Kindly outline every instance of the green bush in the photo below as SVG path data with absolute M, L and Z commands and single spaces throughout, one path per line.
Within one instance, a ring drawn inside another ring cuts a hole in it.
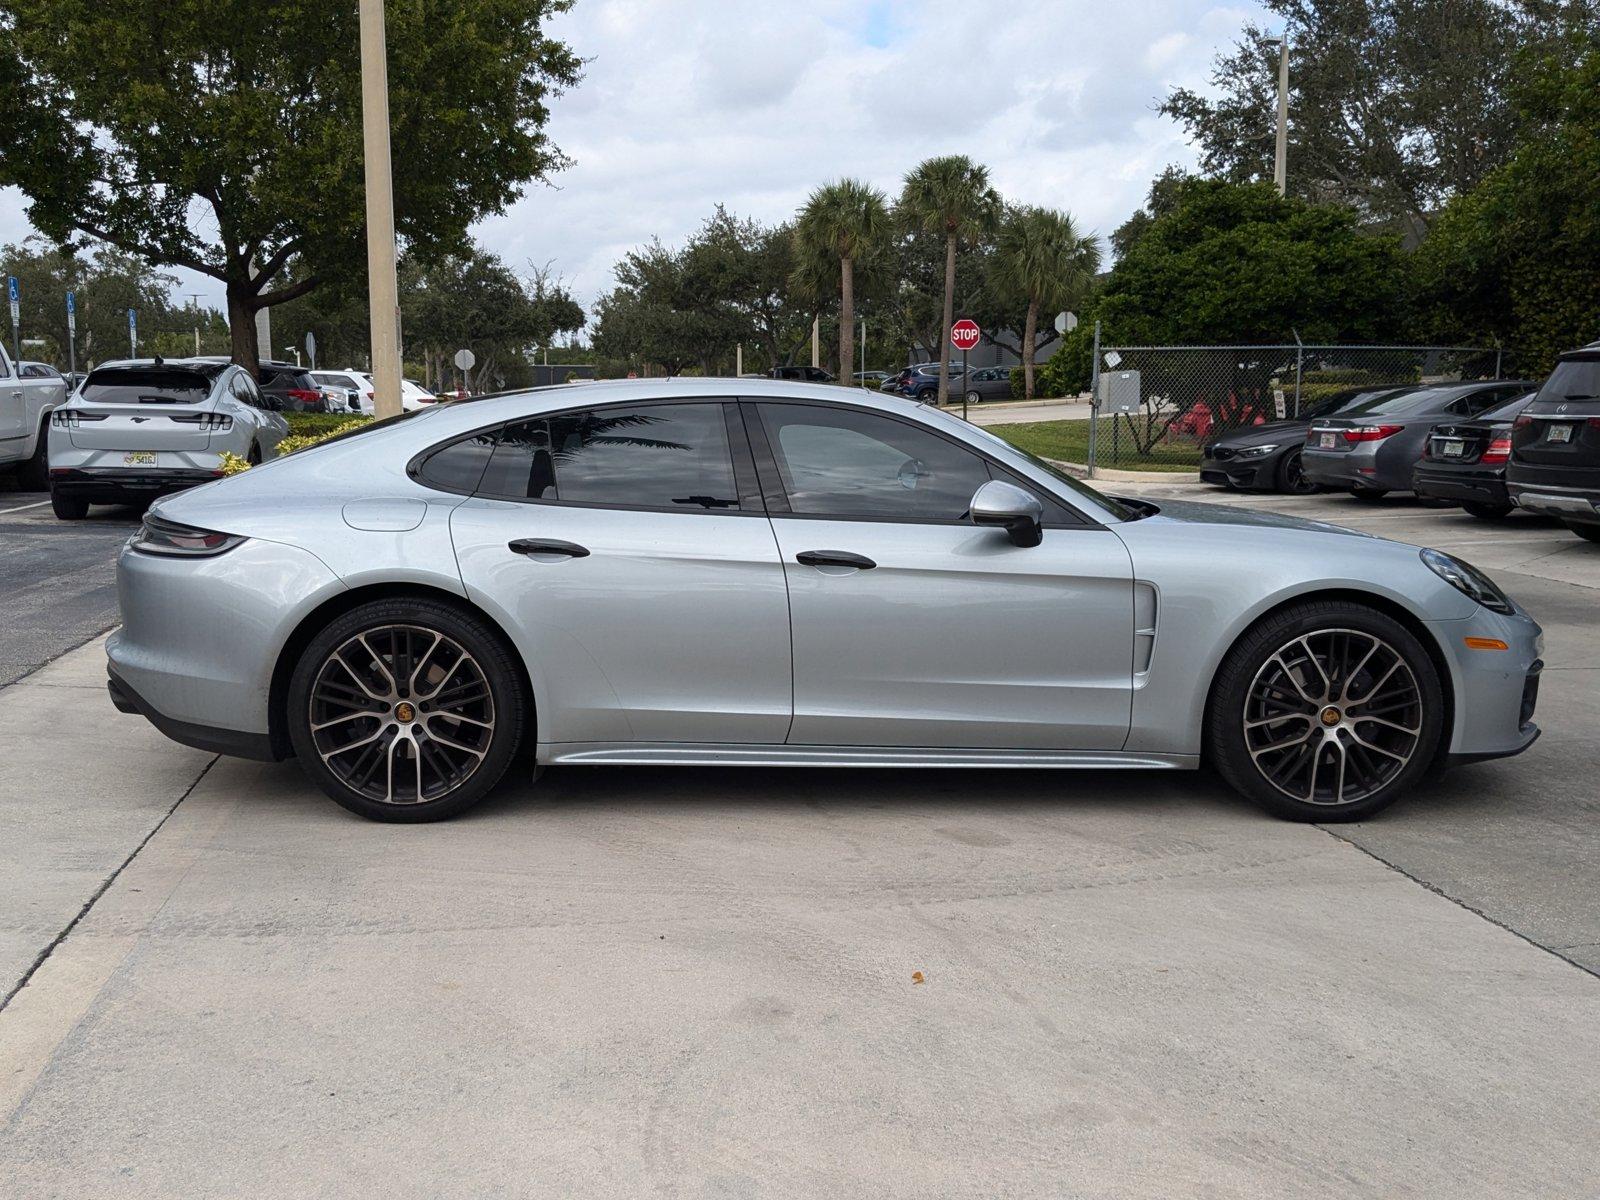
M 328 413 L 313 413 L 292 412 L 283 414 L 288 424 L 291 437 L 303 437 L 326 433 L 369 421 L 370 417 L 363 415 Z

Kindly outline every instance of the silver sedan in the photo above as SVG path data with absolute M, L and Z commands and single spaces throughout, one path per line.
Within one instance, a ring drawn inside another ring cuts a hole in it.
M 1209 764 L 1243 794 L 1285 818 L 1326 821 L 1368 817 L 1441 765 L 1520 753 L 1533 742 L 1541 630 L 1481 572 L 1451 556 L 1301 520 L 1228 508 L 1109 498 L 954 416 L 893 397 L 791 381 L 680 379 L 546 389 L 419 410 L 158 502 L 118 560 L 123 627 L 109 642 L 111 698 L 182 743 L 265 760 L 293 757 L 338 804 L 375 820 L 424 821 L 456 814 L 491 790 L 519 754 L 538 764 L 624 764 L 1183 769 Z

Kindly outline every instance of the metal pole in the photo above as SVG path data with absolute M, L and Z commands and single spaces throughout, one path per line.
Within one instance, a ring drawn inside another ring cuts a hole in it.
M 820 365 L 818 333 L 819 335 L 819 317 L 814 317 L 811 334 L 811 366 L 817 369 Z
M 1286 195 L 1286 172 L 1289 50 L 1287 29 L 1279 41 L 1280 53 L 1277 99 L 1277 121 L 1274 168 L 1274 180 L 1280 196 Z
M 394 229 L 384 14 L 383 0 L 359 0 L 360 45 L 369 285 L 369 316 L 374 386 L 374 415 L 382 418 L 401 414 L 398 286 Z
M 864 315 L 860 320 L 860 370 L 862 374 L 861 385 L 865 387 L 866 355 L 866 321 Z
M 1502 378 L 1502 348 L 1496 338 L 1496 356 L 1495 377 L 1496 381 Z
M 736 377 L 743 375 L 742 346 L 742 342 L 736 344 L 736 349 L 735 372 Z
M 69 291 L 68 298 L 69 302 L 68 309 L 68 326 L 69 374 L 76 374 L 75 349 L 75 332 L 76 328 L 75 309 L 75 299 Z
M 968 388 L 967 384 L 968 372 L 968 351 L 963 347 L 962 354 L 963 380 L 963 420 L 968 419 Z
M 1297 352 L 1296 357 L 1295 402 L 1294 416 L 1298 418 L 1300 414 L 1303 365 L 1303 346 L 1297 330 L 1292 330 L 1295 336 Z
M 1099 386 L 1101 323 L 1097 318 L 1095 324 L 1093 342 L 1091 382 L 1091 409 L 1087 464 L 1087 473 L 1090 478 L 1095 477 L 1096 467 L 1097 433 L 1099 409 Z
M 194 332 L 195 356 L 199 356 L 201 352 L 200 319 L 199 302 L 200 294 L 189 294 L 195 311 L 195 325 Z

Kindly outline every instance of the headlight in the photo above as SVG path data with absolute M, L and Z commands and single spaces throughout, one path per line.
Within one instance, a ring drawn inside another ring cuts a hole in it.
M 1243 449 L 1236 454 L 1235 458 L 1257 458 L 1265 456 L 1275 451 L 1280 447 L 1276 444 L 1269 444 Z
M 1456 589 L 1492 611 L 1510 615 L 1514 610 L 1511 601 L 1486 574 L 1470 564 L 1453 556 L 1431 548 L 1425 548 L 1420 553 L 1421 560 L 1436 574 Z
M 140 531 L 128 542 L 131 548 L 147 553 L 183 557 L 201 557 L 218 555 L 246 541 L 245 537 L 184 525 L 148 514 L 144 518 Z

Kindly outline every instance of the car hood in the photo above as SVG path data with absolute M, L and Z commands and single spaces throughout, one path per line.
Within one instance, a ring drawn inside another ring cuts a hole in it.
M 1153 503 L 1159 511 L 1143 520 L 1172 522 L 1183 524 L 1257 528 L 1279 530 L 1295 530 L 1371 538 L 1376 535 L 1327 523 L 1309 520 L 1289 515 L 1226 505 L 1164 499 L 1138 503 Z
M 1246 427 L 1234 430 L 1212 439 L 1211 444 L 1228 447 L 1247 447 L 1284 441 L 1286 437 L 1298 440 L 1309 425 L 1309 419 L 1291 419 Z

